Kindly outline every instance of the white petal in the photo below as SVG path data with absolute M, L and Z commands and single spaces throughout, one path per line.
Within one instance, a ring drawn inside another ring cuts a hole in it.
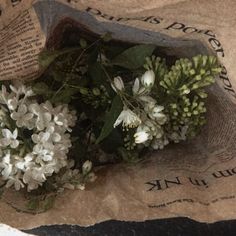
M 33 113 L 29 113 L 25 115 L 24 116 L 24 120 L 26 120 L 27 121 L 32 119 L 34 115 Z
M 113 126 L 114 128 L 120 125 L 123 120 L 123 113 L 121 112 L 119 116 L 115 122 Z
M 14 99 L 9 99 L 7 102 L 8 108 L 11 110 L 15 110 L 17 108 L 18 102 L 16 98 L 12 98 Z
M 9 178 L 9 177 L 12 172 L 12 165 L 11 164 L 7 166 L 2 172 L 2 174 L 4 178 L 5 179 Z
M 82 167 L 83 173 L 87 173 L 91 171 L 92 167 L 92 162 L 88 160 L 85 162 L 84 163 Z
M 14 113 L 10 113 L 12 114 L 10 115 L 13 120 L 18 120 L 19 118 L 19 114 L 16 112 L 12 112 Z
M 54 133 L 53 136 L 52 140 L 53 138 L 53 142 L 60 142 L 61 140 L 61 135 L 57 134 L 59 133 Z
M 50 137 L 50 133 L 49 132 L 45 132 L 45 134 L 44 132 L 41 139 L 41 143 L 42 141 L 43 143 L 48 141 L 48 140 Z
M 139 90 L 140 84 L 139 78 L 136 78 L 132 89 L 133 93 L 133 94 L 137 94 Z
M 141 79 L 142 84 L 146 87 L 152 87 L 154 85 L 155 79 L 155 75 L 153 71 L 151 70 L 147 71 L 143 74 L 143 75 Z
M 124 84 L 122 78 L 119 76 L 118 76 L 114 78 L 114 84 L 113 88 L 116 92 L 116 89 L 120 91 L 124 89 Z M 115 86 L 115 90 L 114 88 Z
M 2 133 L 3 137 L 10 139 L 12 136 L 12 134 L 10 130 L 8 129 L 2 129 Z
M 32 136 L 31 134 L 31 138 L 34 143 L 38 143 L 39 142 L 39 138 L 37 134 L 33 134 Z
M 49 113 L 48 112 L 44 113 L 44 118 L 46 122 L 50 122 L 52 117 L 53 116 Z
M 15 139 L 17 138 L 18 134 L 18 130 L 16 128 L 13 132 L 12 138 Z
M 19 145 L 19 141 L 18 140 L 14 140 L 15 141 L 12 141 L 10 146 L 12 147 L 10 148 L 17 148 Z
M 144 131 L 139 131 L 141 132 L 138 132 L 134 134 L 135 142 L 136 144 L 137 142 L 137 144 L 146 142 L 148 140 L 149 134 L 148 133 Z
M 18 111 L 19 113 L 24 114 L 27 112 L 27 108 L 25 104 L 23 104 L 19 106 Z
M 36 122 L 36 126 L 39 131 L 43 130 L 45 128 L 44 121 L 43 120 L 38 118 Z

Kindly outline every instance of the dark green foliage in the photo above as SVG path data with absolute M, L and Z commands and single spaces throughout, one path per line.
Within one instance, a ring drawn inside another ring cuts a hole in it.
M 113 100 L 110 111 L 108 113 L 106 116 L 104 125 L 99 136 L 96 141 L 97 145 L 100 142 L 110 134 L 114 128 L 113 126 L 115 122 L 123 108 L 123 104 L 119 96 L 117 94 Z
M 138 46 L 134 46 L 126 50 L 119 55 L 113 59 L 112 63 L 119 66 L 132 70 L 139 69 L 137 68 L 142 67 L 145 62 L 145 58 L 151 56 L 156 47 L 157 46 L 151 45 L 136 45 Z

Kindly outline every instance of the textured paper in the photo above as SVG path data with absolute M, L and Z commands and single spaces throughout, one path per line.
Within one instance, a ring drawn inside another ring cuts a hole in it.
M 143 1 L 133 0 L 96 0 L 21 1 L 14 7 L 10 4 L 3 8 L 0 18 L 0 53 L 0 72 L 0 79 L 32 79 L 39 73 L 37 65 L 37 55 L 51 39 L 56 26 L 66 19 L 76 23 L 95 33 L 102 34 L 108 31 L 112 33 L 113 37 L 120 40 L 141 43 L 153 43 L 162 47 L 168 55 L 191 56 L 201 53 L 216 54 L 224 68 L 215 85 L 209 89 L 208 110 L 208 123 L 200 135 L 194 139 L 185 143 L 170 145 L 164 150 L 153 153 L 151 157 L 136 165 L 125 165 L 107 166 L 97 171 L 98 180 L 94 183 L 90 184 L 85 191 L 67 191 L 58 197 L 54 208 L 44 213 L 35 215 L 19 212 L 14 209 L 14 204 L 20 204 L 22 198 L 19 194 L 11 192 L 4 195 L 0 205 L 0 221 L 15 227 L 27 229 L 41 225 L 56 224 L 68 224 L 91 225 L 102 221 L 111 219 L 135 221 L 142 221 L 150 219 L 185 216 L 203 222 L 211 222 L 236 218 L 236 187 L 235 183 L 236 171 L 236 148 L 235 144 L 236 136 L 236 95 L 235 91 L 236 83 L 235 69 L 236 49 L 236 33 L 235 29 L 236 17 L 236 2 L 232 0 L 221 1 L 213 0 L 206 1 L 200 0 L 193 1 L 169 0 L 162 1 L 158 0 Z M 27 59 L 19 53 L 20 47 L 11 54 L 17 56 L 20 61 L 16 64 L 13 60 L 4 59 L 8 51 L 8 46 L 10 42 L 14 44 L 26 42 L 34 50 Z M 16 37 L 12 31 L 12 22 L 17 22 L 27 16 L 25 23 L 28 28 L 33 23 L 33 28 L 21 32 Z M 13 71 L 14 75 L 2 75 L 3 71 Z M 9 40 L 2 40 L 4 34 L 9 34 Z M 9 67 L 17 65 L 23 70 L 18 70 Z M 24 67 L 25 60 L 30 65 Z M 10 12 L 15 17 L 9 17 Z

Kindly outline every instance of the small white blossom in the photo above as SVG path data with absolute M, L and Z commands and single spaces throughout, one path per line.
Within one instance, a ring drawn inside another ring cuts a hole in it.
M 148 88 L 152 87 L 154 85 L 155 79 L 155 75 L 153 71 L 151 70 L 146 71 L 143 75 L 142 74 L 141 81 L 143 85 L 144 86 Z
M 155 120 L 161 125 L 163 125 L 166 121 L 167 119 L 165 114 L 161 112 L 164 110 L 164 107 L 162 106 L 155 105 L 151 110 L 149 114 L 150 117 Z
M 10 153 L 7 153 L 2 159 L 2 161 L 0 163 L 0 169 L 2 170 L 1 173 L 4 179 L 8 179 L 9 177 L 12 173 L 13 169 L 13 165 L 10 161 Z
M 146 142 L 148 140 L 149 136 L 148 132 L 144 131 L 140 131 L 138 132 L 137 132 L 134 134 L 135 142 L 136 143 L 138 144 Z
M 26 98 L 34 95 L 33 90 L 29 87 L 27 87 L 20 82 L 15 82 L 15 84 L 14 85 L 10 85 L 10 89 L 15 93 L 17 98 L 21 97 L 20 96 L 20 95 L 24 95 L 24 99 Z
M 115 123 L 114 124 L 114 128 L 121 124 L 122 122 L 122 126 L 126 128 L 134 128 L 141 124 L 141 120 L 134 112 L 129 109 L 124 109 L 120 114 Z
M 30 120 L 33 118 L 34 114 L 32 113 L 27 113 L 27 106 L 25 104 L 21 104 L 18 108 L 18 110 L 13 112 L 12 111 L 11 118 L 14 120 L 16 120 L 16 125 L 19 127 L 24 127 L 22 126 L 30 127 Z
M 52 115 L 48 112 L 43 109 L 43 107 L 36 103 L 29 105 L 29 111 L 36 115 L 36 121 L 35 123 L 38 130 L 40 131 L 46 128 L 51 120 L 52 119 Z
M 85 162 L 84 163 L 82 167 L 83 173 L 87 173 L 91 171 L 92 167 L 92 162 L 88 160 Z
M 12 186 L 13 184 L 15 189 L 15 190 L 19 191 L 20 189 L 24 187 L 24 185 L 21 179 L 21 174 L 19 171 L 16 175 L 12 176 L 9 177 L 8 180 L 6 184 L 6 188 L 8 188 Z
M 124 90 L 124 84 L 122 78 L 120 76 L 116 76 L 118 77 L 115 77 L 113 83 L 111 85 L 114 91 L 117 92 L 117 90 L 120 91 Z
M 13 133 L 8 129 L 2 129 L 2 134 L 3 138 L 1 139 L 0 140 L 0 146 L 1 146 L 5 147 L 10 145 L 11 148 L 17 148 L 19 144 L 19 141 L 17 139 L 18 134 L 18 130 L 16 128 L 13 132 Z
M 151 146 L 154 150 L 163 149 L 168 143 L 169 145 L 169 142 L 167 138 L 165 137 L 161 138 L 157 138 L 152 140 Z

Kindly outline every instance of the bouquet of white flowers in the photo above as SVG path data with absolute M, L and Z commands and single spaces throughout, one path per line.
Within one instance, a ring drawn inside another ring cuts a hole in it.
M 205 88 L 214 82 L 214 78 L 221 70 L 214 56 L 198 55 L 190 59 L 175 59 L 175 63 L 171 64 L 165 59 L 158 57 L 158 51 L 154 45 L 132 45 L 112 42 L 108 34 L 96 40 L 86 39 L 81 39 L 77 47 L 51 51 L 45 51 L 41 54 L 39 59 L 44 72 L 38 79 L 24 84 L 19 82 L 15 83 L 3 82 L 0 94 L 0 120 L 1 124 L 0 139 L 0 164 L 1 178 L 5 187 L 15 186 L 16 191 L 26 187 L 28 191 L 40 189 L 45 193 L 57 193 L 66 188 L 75 188 L 84 189 L 85 182 L 95 180 L 95 174 L 91 172 L 92 166 L 103 165 L 109 163 L 116 163 L 121 161 L 134 162 L 140 161 L 145 157 L 145 153 L 163 148 L 170 143 L 178 143 L 196 135 L 205 121 L 206 106 L 204 101 L 207 96 Z

